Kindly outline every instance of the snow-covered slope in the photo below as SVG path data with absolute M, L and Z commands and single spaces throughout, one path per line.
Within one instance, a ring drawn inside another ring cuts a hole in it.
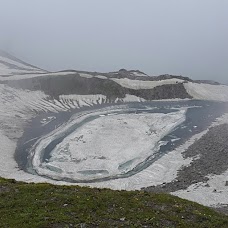
M 159 149 L 162 145 L 168 142 L 160 139 L 177 128 L 186 129 L 187 126 L 183 125 L 186 118 L 187 109 L 191 109 L 192 99 L 228 102 L 228 86 L 222 85 L 214 85 L 198 82 L 179 76 L 164 75 L 157 77 L 151 77 L 140 71 L 128 71 L 123 69 L 116 72 L 105 73 L 74 71 L 46 72 L 5 53 L 0 56 L 0 141 L 1 145 L 0 176 L 26 181 L 41 182 L 47 181 L 52 183 L 69 184 L 64 178 L 76 179 L 80 177 L 87 180 L 94 176 L 103 176 L 112 179 L 108 180 L 90 183 L 81 183 L 81 185 L 88 185 L 94 187 L 107 187 L 115 189 L 123 189 L 132 190 L 173 181 L 178 174 L 178 170 L 194 161 L 194 157 L 185 158 L 182 153 L 206 132 L 194 125 L 187 133 L 195 131 L 197 133 L 170 152 L 157 158 L 151 165 L 132 175 L 126 172 L 137 170 L 151 152 L 157 156 L 155 149 Z M 15 159 L 15 153 L 22 141 L 22 147 L 31 143 L 31 154 L 22 154 L 26 159 L 31 155 L 31 162 L 35 167 L 33 172 L 24 171 Z M 78 124 L 77 129 L 68 136 L 53 150 L 49 161 L 42 158 L 44 147 L 54 140 L 56 136 L 60 137 L 73 127 L 72 123 Z M 26 129 L 33 123 L 35 131 L 41 127 L 42 135 L 23 141 L 22 138 L 29 134 Z M 169 98 L 173 101 L 184 99 L 191 105 L 179 105 L 166 114 L 166 108 L 169 104 Z M 148 106 L 146 102 L 152 100 L 166 100 L 164 107 L 160 108 Z M 171 136 L 171 143 L 179 142 L 180 138 Z M 179 192 L 183 197 L 191 199 L 191 194 Z M 139 105 L 137 109 L 130 110 L 131 105 Z M 35 170 L 43 176 L 34 175 Z M 48 178 L 55 176 L 52 180 L 44 177 L 46 174 Z M 66 115 L 70 117 L 63 121 Z M 54 181 L 59 178 L 64 181 Z M 118 175 L 116 179 L 111 175 Z M 197 196 L 192 197 L 197 201 Z M 76 164 L 80 165 L 74 169 Z
M 0 76 L 9 76 L 21 74 L 27 74 L 42 73 L 46 73 L 47 71 L 42 70 L 36 67 L 26 63 L 2 51 L 0 51 Z
M 179 79 L 174 79 L 176 78 L 171 79 L 155 81 L 148 81 L 134 80 L 126 78 L 122 79 L 120 79 L 112 78 L 112 80 L 116 82 L 122 86 L 126 88 L 138 90 L 139 89 L 152 89 L 156 87 L 164 85 L 168 85 L 180 83 L 183 83 L 183 80 Z
M 226 101 L 227 103 L 228 99 L 228 86 L 224 85 L 214 85 L 201 83 L 197 83 L 187 82 L 189 83 L 185 83 L 184 86 L 188 94 L 190 94 L 194 99 L 205 100 Z

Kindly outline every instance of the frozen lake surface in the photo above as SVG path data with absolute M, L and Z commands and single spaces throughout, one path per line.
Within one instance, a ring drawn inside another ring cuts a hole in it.
M 56 180 L 80 183 L 93 183 L 125 178 L 126 179 L 139 173 L 146 169 L 163 156 L 176 148 L 188 140 L 194 135 L 208 128 L 215 119 L 223 114 L 223 105 L 217 102 L 201 101 L 164 101 L 160 102 L 130 103 L 129 104 L 108 106 L 104 105 L 73 112 L 64 113 L 60 113 L 52 115 L 44 114 L 33 119 L 31 123 L 25 131 L 24 135 L 19 141 L 15 157 L 20 167 L 26 171 L 31 173 Z

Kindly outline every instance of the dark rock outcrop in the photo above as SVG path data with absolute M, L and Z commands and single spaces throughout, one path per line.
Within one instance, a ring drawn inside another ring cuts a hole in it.
M 39 77 L 14 81 L 7 81 L 8 85 L 13 87 L 31 90 L 39 90 L 43 91 L 48 95 L 57 99 L 59 95 L 80 94 L 80 95 L 91 94 L 102 94 L 106 96 L 111 101 L 117 98 L 124 98 L 126 94 L 134 95 L 143 98 L 147 100 L 152 100 L 167 99 L 180 98 L 182 99 L 191 97 L 186 91 L 182 83 L 173 84 L 169 84 L 158 86 L 152 89 L 142 89 L 136 90 L 123 87 L 117 83 L 112 80 L 108 79 L 100 79 L 95 77 L 91 78 L 86 78 L 82 77 L 77 73 L 74 75 L 67 75 L 51 76 Z

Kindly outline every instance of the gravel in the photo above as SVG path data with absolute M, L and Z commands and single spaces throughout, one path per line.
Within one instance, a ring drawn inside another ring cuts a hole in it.
M 168 193 L 180 190 L 185 190 L 191 185 L 200 182 L 207 182 L 208 180 L 207 175 L 212 174 L 219 175 L 228 170 L 228 124 L 224 124 L 214 127 L 210 128 L 207 134 L 206 134 L 200 139 L 188 148 L 183 154 L 184 158 L 195 157 L 193 161 L 189 166 L 185 167 L 178 171 L 178 175 L 176 179 L 169 183 L 164 183 L 161 185 L 148 187 L 143 190 L 153 192 L 166 192 Z

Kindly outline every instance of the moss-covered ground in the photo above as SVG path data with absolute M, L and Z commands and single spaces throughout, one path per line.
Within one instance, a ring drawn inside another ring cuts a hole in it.
M 96 189 L 72 186 L 58 186 L 47 184 L 29 184 L 0 178 L 0 227 L 26 227 L 30 228 L 37 227 L 51 227 L 55 228 L 62 227 L 106 227 L 182 227 L 219 227 L 228 227 L 228 217 L 201 205 L 166 194 L 161 194 L 149 193 L 141 191 L 116 191 L 105 189 Z

